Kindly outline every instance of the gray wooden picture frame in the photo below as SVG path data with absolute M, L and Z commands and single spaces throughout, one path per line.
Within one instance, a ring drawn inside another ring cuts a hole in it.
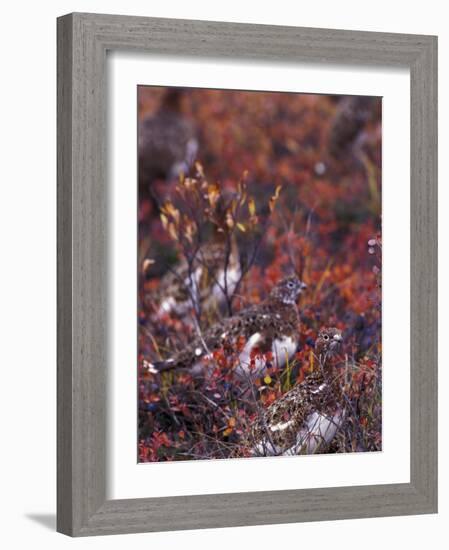
M 75 13 L 58 18 L 58 412 L 58 446 L 57 531 L 74 536 L 236 526 L 429 513 L 437 512 L 437 37 L 429 36 L 223 23 Z M 106 158 L 106 54 L 108 50 L 129 50 L 152 53 L 235 59 L 240 58 L 269 60 L 409 67 L 411 74 L 411 461 L 411 483 L 364 486 L 119 500 L 106 500 L 106 382 L 108 362 L 107 345 L 107 252 L 108 236 Z

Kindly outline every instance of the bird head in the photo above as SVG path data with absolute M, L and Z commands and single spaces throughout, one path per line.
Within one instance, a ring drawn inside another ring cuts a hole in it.
M 333 327 L 321 329 L 318 335 L 317 339 L 315 343 L 315 349 L 319 354 L 330 353 L 337 353 L 342 343 L 343 339 L 341 331 L 337 328 Z
M 284 304 L 292 304 L 296 303 L 298 296 L 308 287 L 305 283 L 301 281 L 294 275 L 292 275 L 281 280 L 272 290 L 270 294 L 270 298 L 280 302 Z

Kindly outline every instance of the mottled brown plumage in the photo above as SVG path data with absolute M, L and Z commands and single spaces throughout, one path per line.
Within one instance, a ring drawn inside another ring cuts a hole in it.
M 317 339 L 315 343 L 315 348 L 316 354 L 322 356 L 323 360 L 325 354 L 332 354 L 337 352 L 341 345 L 342 339 L 342 335 L 340 330 L 334 327 L 320 329 Z
M 226 297 L 231 297 L 240 278 L 241 272 L 239 257 L 237 247 L 234 240 L 229 249 L 222 243 L 213 243 L 203 246 L 199 249 L 190 265 L 185 259 L 164 275 L 159 282 L 158 289 L 147 296 L 147 301 L 155 305 L 158 314 L 167 313 L 182 316 L 193 309 L 202 310 L 212 308 L 220 305 L 225 302 Z
M 153 370 L 160 371 L 170 369 L 189 369 L 195 367 L 201 359 L 219 348 L 227 347 L 236 350 L 240 341 L 244 340 L 245 344 L 241 353 L 237 371 L 241 374 L 248 373 L 251 351 L 256 348 L 262 352 L 272 351 L 276 363 L 281 366 L 285 363 L 286 355 L 291 356 L 296 350 L 299 333 L 299 317 L 296 302 L 305 285 L 294 276 L 285 278 L 273 288 L 269 296 L 262 303 L 241 311 L 236 315 L 226 319 L 210 328 L 203 333 L 201 338 L 196 338 L 191 344 L 168 360 L 152 364 Z
M 264 456 L 309 453 L 315 452 L 331 441 L 335 435 L 343 420 L 344 414 L 342 404 L 342 395 L 338 375 L 328 364 L 330 356 L 336 352 L 342 340 L 341 333 L 336 327 L 321 330 L 316 342 L 316 348 L 318 364 L 315 369 L 306 379 L 269 406 L 259 417 L 252 427 L 249 440 L 254 454 Z

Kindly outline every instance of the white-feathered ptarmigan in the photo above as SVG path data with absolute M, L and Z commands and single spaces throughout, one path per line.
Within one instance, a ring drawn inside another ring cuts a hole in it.
M 274 402 L 260 414 L 250 432 L 249 443 L 255 456 L 267 456 L 309 454 L 315 453 L 329 444 L 343 425 L 345 414 L 342 392 L 338 376 L 330 365 L 330 358 L 338 349 L 342 341 L 341 331 L 332 327 L 321 330 L 315 344 L 318 364 L 313 372 L 304 380 Z
M 201 363 L 203 359 L 220 348 L 241 349 L 236 366 L 237 374 L 243 376 L 250 373 L 259 375 L 265 367 L 265 361 L 261 360 L 252 365 L 252 351 L 256 349 L 263 354 L 271 351 L 273 358 L 273 363 L 281 368 L 285 365 L 286 361 L 292 357 L 297 349 L 299 337 L 299 315 L 296 303 L 299 296 L 307 286 L 294 275 L 285 278 L 275 285 L 268 296 L 263 302 L 243 310 L 233 316 L 224 319 L 207 330 L 200 336 L 196 338 L 185 348 L 166 360 L 150 364 L 150 369 L 154 372 L 176 369 L 190 369 L 194 372 L 202 371 Z M 243 339 L 244 345 L 240 345 Z

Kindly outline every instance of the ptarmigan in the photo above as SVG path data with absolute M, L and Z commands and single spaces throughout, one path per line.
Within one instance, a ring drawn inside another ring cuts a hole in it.
M 343 424 L 345 415 L 341 390 L 338 378 L 329 364 L 329 357 L 336 352 L 342 340 L 341 332 L 335 328 L 327 328 L 321 330 L 316 341 L 315 348 L 319 365 L 305 380 L 286 393 L 262 412 L 251 430 L 249 441 L 253 454 L 257 456 L 263 456 L 311 454 L 329 444 Z
M 256 349 L 263 353 L 271 352 L 273 356 L 273 362 L 280 368 L 285 365 L 287 358 L 291 358 L 297 349 L 299 333 L 299 317 L 296 301 L 306 285 L 295 276 L 289 276 L 278 283 L 263 302 L 243 310 L 234 316 L 227 318 L 205 331 L 201 337 L 197 337 L 184 349 L 165 361 L 152 363 L 150 367 L 154 372 L 172 369 L 189 369 L 196 373 L 203 372 L 202 360 L 214 351 L 224 347 L 235 350 L 239 348 L 239 343 L 243 340 L 244 344 L 241 348 L 238 361 L 235 368 L 238 375 L 243 377 L 251 373 L 260 374 L 265 366 L 265 362 L 261 361 L 251 366 L 251 352 Z
M 158 315 L 165 313 L 174 314 L 182 318 L 191 310 L 202 311 L 219 307 L 231 298 L 241 276 L 241 271 L 238 250 L 235 240 L 232 240 L 229 250 L 225 244 L 219 242 L 205 245 L 199 249 L 189 267 L 188 261 L 184 259 L 162 277 L 156 291 L 148 295 L 148 301 L 155 305 Z

